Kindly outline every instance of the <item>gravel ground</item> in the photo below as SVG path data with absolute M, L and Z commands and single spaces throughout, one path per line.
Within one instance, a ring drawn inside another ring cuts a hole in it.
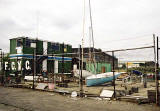
M 109 101 L 105 100 L 99 101 L 101 100 L 95 100 L 84 98 L 80 99 L 80 98 L 73 99 L 69 97 L 71 96 L 64 96 L 54 93 L 45 92 L 39 91 L 34 91 L 30 89 L 12 88 L 10 88 L 0 87 L 0 111 L 160 111 L 160 108 L 155 106 L 156 105 L 147 105 L 149 104 L 142 105 L 138 105 L 133 103 L 118 101 Z
M 0 104 L 0 111 L 22 111 L 24 109 L 17 108 L 13 106 L 9 106 L 5 104 Z

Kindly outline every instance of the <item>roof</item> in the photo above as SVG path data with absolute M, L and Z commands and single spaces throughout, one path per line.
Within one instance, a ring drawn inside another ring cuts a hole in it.
M 108 54 L 105 52 L 104 52 L 100 49 L 98 49 L 94 48 L 95 53 L 98 54 L 102 54 L 106 55 L 110 57 L 112 57 L 112 55 Z M 84 53 L 89 53 L 89 47 L 84 47 L 83 50 L 84 48 Z M 78 52 L 79 48 L 72 48 L 73 53 L 74 52 Z M 93 47 L 91 47 L 91 51 L 93 51 Z M 116 57 L 113 58 L 118 59 Z
M 42 41 L 54 43 L 64 44 L 62 43 L 56 42 L 45 40 L 41 40 L 43 39 L 29 37 L 21 36 L 22 37 L 17 37 L 9 39 L 9 40 L 16 39 L 24 39 L 28 38 L 29 39 Z M 73 45 L 70 44 L 65 44 L 71 46 Z

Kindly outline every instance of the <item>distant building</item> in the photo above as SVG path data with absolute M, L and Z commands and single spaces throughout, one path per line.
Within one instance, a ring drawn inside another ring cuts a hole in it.
M 121 67 L 125 66 L 126 67 L 131 68 L 142 67 L 140 66 L 145 67 L 151 66 L 149 67 L 154 67 L 155 63 L 152 61 L 121 61 L 118 66 Z
M 11 71 L 9 72 L 12 73 L 16 73 L 14 72 L 24 75 L 28 75 L 33 73 L 34 66 L 33 62 L 35 57 L 36 57 L 36 73 L 43 73 L 41 72 L 46 71 L 49 73 L 70 73 L 72 69 L 72 58 L 66 55 L 63 57 L 62 58 L 62 53 L 71 53 L 72 51 L 72 46 L 68 44 L 64 44 L 55 42 L 51 42 L 27 37 L 16 37 L 18 38 L 14 38 L 10 39 L 10 54 L 9 56 L 10 60 L 6 66 L 8 66 L 5 70 Z M 60 55 L 55 55 L 58 54 Z

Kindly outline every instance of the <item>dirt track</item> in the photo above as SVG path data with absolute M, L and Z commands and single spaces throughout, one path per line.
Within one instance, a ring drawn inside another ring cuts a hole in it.
M 8 88 L 0 87 L 0 111 L 160 111 L 160 108 L 157 107 L 153 105 L 139 105 L 132 103 L 116 101 L 109 101 L 103 100 L 103 101 L 88 99 L 85 98 L 81 99 L 72 99 L 68 96 L 63 96 L 58 94 L 46 92 L 35 91 L 27 89 Z

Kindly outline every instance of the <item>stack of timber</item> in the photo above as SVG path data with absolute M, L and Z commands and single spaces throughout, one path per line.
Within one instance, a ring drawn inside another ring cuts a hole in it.
M 137 103 L 140 104 L 144 103 L 148 103 L 149 101 L 147 97 L 139 96 L 132 96 L 128 95 L 124 97 L 119 97 L 116 99 L 124 101 Z
M 156 103 L 156 90 L 149 90 L 147 91 L 149 102 L 152 103 Z M 159 100 L 160 102 L 160 98 L 159 96 Z M 159 94 L 160 96 L 160 93 Z

